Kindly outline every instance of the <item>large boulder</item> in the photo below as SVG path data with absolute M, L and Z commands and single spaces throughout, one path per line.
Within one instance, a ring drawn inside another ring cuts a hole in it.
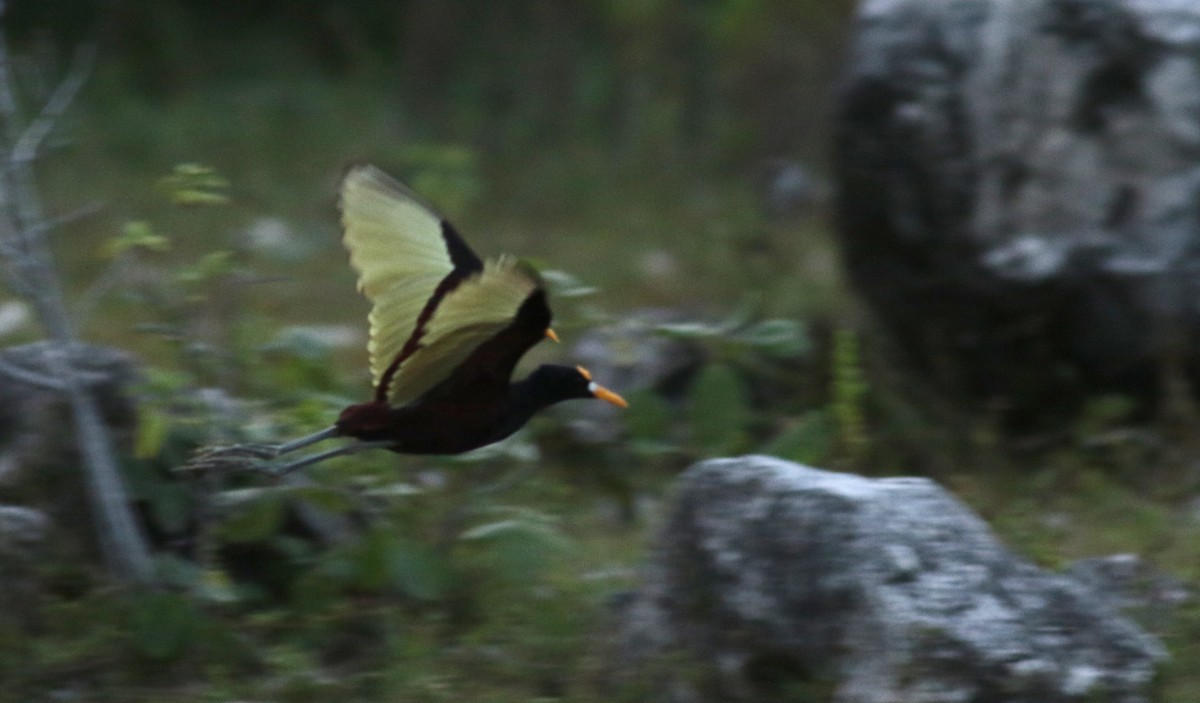
M 850 276 L 920 383 L 979 407 L 1010 409 L 1007 419 L 1020 426 L 1060 419 L 1090 393 L 1117 392 L 1138 398 L 1149 409 L 1159 400 L 1163 370 L 1195 384 L 1200 362 L 1200 3 L 1176 0 L 864 0 L 860 7 L 837 110 L 838 230 Z
M 1164 651 L 1159 643 L 1113 609 L 1111 601 L 1076 579 L 1047 572 L 1009 553 L 993 536 L 983 521 L 932 481 L 914 478 L 873 479 L 816 470 L 766 456 L 706 461 L 687 471 L 639 589 L 623 603 L 610 681 L 648 693 L 648 699 L 685 702 L 773 700 L 814 680 L 827 682 L 835 700 L 847 703 L 911 703 L 1143 701 Z

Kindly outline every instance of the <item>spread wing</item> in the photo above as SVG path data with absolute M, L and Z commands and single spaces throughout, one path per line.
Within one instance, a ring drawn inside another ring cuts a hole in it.
M 372 302 L 368 350 L 377 399 L 403 405 L 440 382 L 479 345 L 506 327 L 525 299 L 541 286 L 535 274 L 505 258 L 483 264 L 445 219 L 404 186 L 372 166 L 358 166 L 349 171 L 342 182 L 340 201 L 344 242 L 358 276 L 359 290 Z
M 426 325 L 419 350 L 402 362 L 388 389 L 388 401 L 395 405 L 403 405 L 419 397 L 443 381 L 480 347 L 510 327 L 522 306 L 542 286 L 536 275 L 510 258 L 503 257 L 486 263 L 483 271 L 463 281 L 443 297 Z M 549 322 L 548 318 L 532 341 L 519 349 L 514 348 L 515 357 L 507 369 L 496 368 L 507 379 L 517 358 L 542 337 Z
M 408 189 L 373 166 L 357 166 L 348 171 L 341 185 L 340 204 L 344 246 L 349 250 L 351 266 L 358 272 L 358 288 L 373 304 L 369 319 L 370 333 L 368 347 L 373 381 L 377 387 L 390 366 L 413 337 L 421 317 L 447 278 L 465 278 L 482 269 L 482 263 L 440 215 Z

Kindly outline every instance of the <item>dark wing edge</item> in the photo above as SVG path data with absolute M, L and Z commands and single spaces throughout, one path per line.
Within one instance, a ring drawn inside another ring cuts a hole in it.
M 441 224 L 442 234 L 450 259 L 456 270 L 462 270 L 465 275 L 483 270 L 483 261 L 470 247 L 441 211 L 428 200 L 405 184 L 369 162 L 361 161 L 347 165 L 339 182 L 345 182 L 350 175 L 356 172 L 362 172 L 367 174 L 378 183 L 395 192 L 398 197 L 413 201 L 438 218 Z M 340 193 L 337 204 L 339 212 L 344 210 Z

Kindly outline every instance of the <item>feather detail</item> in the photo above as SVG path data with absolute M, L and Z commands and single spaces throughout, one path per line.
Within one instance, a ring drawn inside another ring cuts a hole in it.
M 340 202 L 343 237 L 361 291 L 372 303 L 368 349 L 377 400 L 399 405 L 412 401 L 445 379 L 475 349 L 510 324 L 522 304 L 542 285 L 536 273 L 507 256 L 483 263 L 445 219 L 413 192 L 371 165 L 352 168 L 343 179 Z
M 444 294 L 419 332 L 419 348 L 402 359 L 387 389 L 387 400 L 394 405 L 403 405 L 415 399 L 442 381 L 478 347 L 510 325 L 521 306 L 541 285 L 537 277 L 509 256 L 487 261 L 482 272 L 463 280 Z

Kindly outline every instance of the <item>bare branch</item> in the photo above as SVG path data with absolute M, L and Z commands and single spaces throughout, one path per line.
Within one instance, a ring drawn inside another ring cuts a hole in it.
M 53 223 L 44 217 L 32 167 L 45 140 L 86 81 L 95 57 L 94 44 L 78 49 L 67 76 L 59 83 L 37 117 L 27 124 L 23 123 L 5 33 L 0 31 L 0 148 L 4 158 L 0 159 L 0 256 L 4 257 L 12 287 L 28 297 L 52 340 L 44 360 L 46 376 L 26 369 L 5 368 L 1 371 L 39 385 L 61 390 L 70 402 L 98 539 L 106 565 L 116 577 L 143 584 L 153 584 L 156 578 L 145 533 L 135 517 L 117 465 L 113 443 L 98 406 L 74 360 L 75 334 L 58 273 L 54 265 L 48 240 Z M 4 0 L 0 0 L 0 20 L 5 12 Z
M 0 373 L 33 386 L 58 391 L 66 390 L 65 384 L 53 377 L 31 371 L 0 359 Z
M 5 280 L 12 291 L 18 296 L 28 298 L 32 296 L 33 292 L 21 267 L 21 258 L 22 254 L 17 244 L 19 237 L 11 231 L 15 225 L 9 222 L 3 222 L 4 226 L 0 234 L 0 263 L 4 265 Z M 7 210 L 3 196 L 0 194 L 0 208 Z M 7 211 L 0 215 L 1 220 L 7 220 Z
M 46 225 L 48 229 L 53 230 L 78 221 L 92 217 L 105 210 L 105 205 L 100 202 L 92 202 L 85 205 L 77 207 L 65 213 L 47 219 Z
M 61 116 L 74 100 L 90 74 L 95 61 L 96 47 L 93 43 L 77 48 L 67 76 L 60 82 L 36 119 L 32 121 L 16 141 L 10 155 L 10 160 L 20 163 L 29 163 L 35 159 L 43 141 L 52 130 Z
M 9 138 L 9 145 L 15 144 L 18 137 L 17 131 L 20 118 L 20 111 L 13 88 L 13 82 L 11 74 L 12 67 L 7 47 L 7 38 L 0 32 L 0 119 L 3 119 L 6 133 Z M 3 17 L 4 7 L 0 0 L 0 17 Z
M 67 384 L 61 380 L 46 373 L 40 372 L 0 359 L 0 375 L 6 375 L 19 381 L 38 387 L 61 392 L 69 390 Z M 83 371 L 76 369 L 75 373 L 78 380 L 84 385 L 92 386 L 110 379 L 108 375 L 101 373 Z

